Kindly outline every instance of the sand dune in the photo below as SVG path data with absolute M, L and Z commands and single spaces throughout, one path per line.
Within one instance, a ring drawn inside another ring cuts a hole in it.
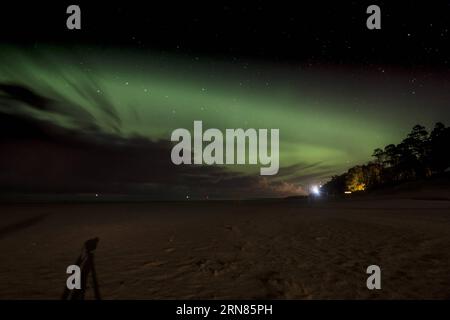
M 191 298 L 220 299 L 261 298 L 288 299 L 439 298 L 450 298 L 450 201 L 379 198 L 331 202 L 281 201 L 144 203 L 60 204 L 4 204 L 0 206 L 0 253 L 0 299 L 59 299 L 64 287 L 66 278 L 65 269 L 79 255 L 82 243 L 93 236 L 101 238 L 95 257 L 101 292 L 104 299 L 154 299 Z M 371 291 L 366 288 L 366 267 L 372 264 L 380 265 L 382 272 L 382 290 Z M 88 290 L 87 298 L 92 297 L 92 290 Z

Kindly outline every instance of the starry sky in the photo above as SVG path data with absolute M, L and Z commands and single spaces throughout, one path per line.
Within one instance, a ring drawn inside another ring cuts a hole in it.
M 276 8 L 263 6 L 191 5 L 175 11 L 164 5 L 144 9 L 135 4 L 125 7 L 82 6 L 82 31 L 65 30 L 65 4 L 47 6 L 45 22 L 12 6 L 1 13 L 9 12 L 0 26 L 0 104 L 1 142 L 5 156 L 1 159 L 0 191 L 4 193 L 44 193 L 140 195 L 153 199 L 205 199 L 275 197 L 307 194 L 312 185 L 323 183 L 333 175 L 344 172 L 351 166 L 369 161 L 374 148 L 399 142 L 417 122 L 430 127 L 438 121 L 450 124 L 449 24 L 445 14 L 450 12 L 450 5 L 444 4 L 406 12 L 382 3 L 382 30 L 369 31 L 365 26 L 366 5 L 360 1 L 345 4 L 298 8 L 282 6 Z M 202 120 L 205 128 L 280 128 L 280 170 L 277 176 L 259 177 L 259 166 L 197 166 L 177 167 L 170 163 L 170 133 L 177 128 L 192 128 L 193 120 Z

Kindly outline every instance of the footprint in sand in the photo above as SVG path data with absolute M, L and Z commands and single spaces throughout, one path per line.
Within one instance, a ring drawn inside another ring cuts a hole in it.
M 200 259 L 195 263 L 199 270 L 206 273 L 210 274 L 214 276 L 218 276 L 222 274 L 230 271 L 235 269 L 235 264 L 237 264 L 233 261 L 225 261 L 218 259 L 214 260 L 204 259 Z
M 167 263 L 163 261 L 151 261 L 143 264 L 144 267 L 156 267 L 161 266 Z
M 289 299 L 298 298 L 308 299 L 312 297 L 299 282 L 284 277 L 278 272 L 272 271 L 261 276 L 259 280 L 261 281 L 266 289 L 266 296 L 263 298 L 274 299 L 285 298 Z
M 225 225 L 224 228 L 228 231 L 236 233 L 239 233 L 240 231 L 241 230 L 237 227 L 232 225 Z

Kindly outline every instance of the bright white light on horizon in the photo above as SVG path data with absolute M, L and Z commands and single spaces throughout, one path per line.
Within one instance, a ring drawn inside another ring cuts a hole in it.
M 320 193 L 319 187 L 317 186 L 312 186 L 311 191 L 314 195 L 319 195 Z

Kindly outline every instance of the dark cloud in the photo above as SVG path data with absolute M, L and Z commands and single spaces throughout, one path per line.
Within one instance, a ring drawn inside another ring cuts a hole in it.
M 211 166 L 175 166 L 170 159 L 171 141 L 154 141 L 141 137 L 126 138 L 114 133 L 105 133 L 97 123 L 97 118 L 80 106 L 65 100 L 60 96 L 56 95 L 51 99 L 39 94 L 28 88 L 15 84 L 0 84 L 0 139 L 2 154 L 0 161 L 0 191 L 4 194 L 92 194 L 96 193 L 107 194 L 141 195 L 151 199 L 180 199 L 188 195 L 192 198 L 251 198 L 287 195 L 301 191 L 292 183 L 277 182 L 258 176 L 244 175 L 224 168 Z M 115 132 L 120 132 L 120 119 L 107 99 L 96 100 L 99 95 L 94 95 L 89 86 L 85 86 L 78 91 L 97 104 L 115 128 Z M 64 115 L 74 127 L 67 128 L 51 120 L 44 120 L 36 116 L 36 112 Z M 307 167 L 298 165 L 282 169 L 282 175 L 292 174 L 295 170 Z

